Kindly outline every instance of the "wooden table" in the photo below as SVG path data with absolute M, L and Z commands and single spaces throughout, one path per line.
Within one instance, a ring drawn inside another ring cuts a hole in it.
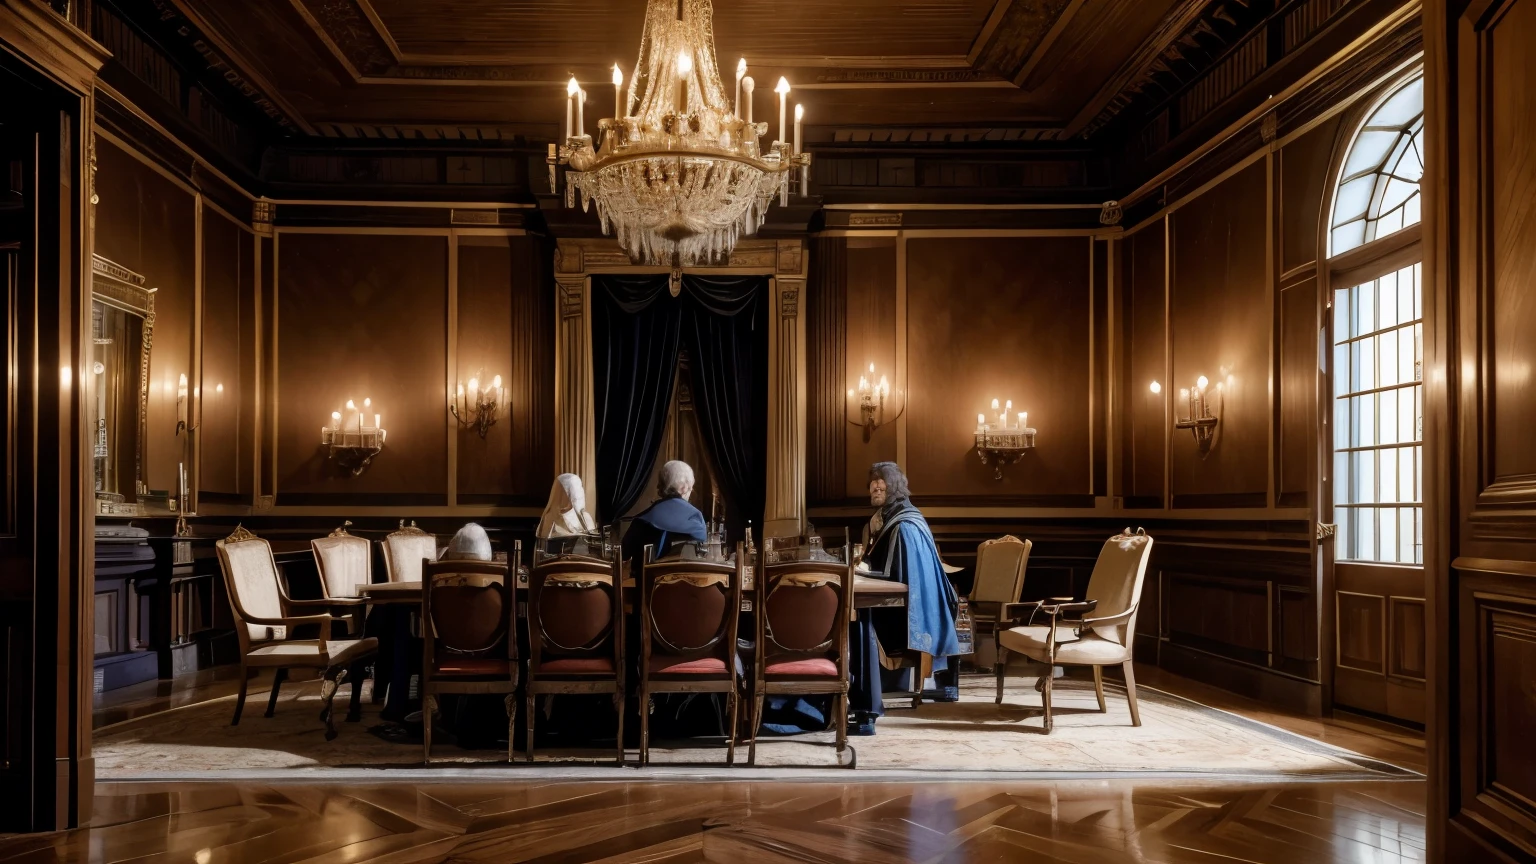
M 856 574 L 854 589 L 854 605 L 855 609 L 894 607 L 904 607 L 907 590 L 906 584 L 891 580 Z M 361 595 L 374 605 L 420 605 L 422 586 L 420 581 L 392 583 L 376 583 L 359 587 Z M 526 580 L 519 579 L 518 591 L 523 592 L 527 590 Z M 749 609 L 750 597 L 743 597 L 744 609 Z M 633 580 L 625 580 L 625 588 L 633 588 Z

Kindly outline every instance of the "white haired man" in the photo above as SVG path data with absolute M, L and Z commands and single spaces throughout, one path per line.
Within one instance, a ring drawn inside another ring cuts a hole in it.
M 654 547 L 656 558 L 666 557 L 676 544 L 692 541 L 701 544 L 708 541 L 705 521 L 701 512 L 688 501 L 694 487 L 695 479 L 693 470 L 686 462 L 670 461 L 663 465 L 658 479 L 657 498 L 645 511 L 636 516 L 626 533 L 622 544 L 624 557 L 629 560 L 638 560 L 647 545 Z

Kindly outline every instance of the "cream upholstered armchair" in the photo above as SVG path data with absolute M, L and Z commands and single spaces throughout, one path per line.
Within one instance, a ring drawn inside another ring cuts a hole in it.
M 1119 664 L 1123 669 L 1132 725 L 1140 726 L 1132 661 L 1132 648 L 1139 603 L 1152 540 L 1142 531 L 1127 530 L 1107 540 L 1100 552 L 1083 601 L 1060 602 L 1056 600 L 1005 604 L 997 633 L 997 703 L 1001 705 L 1009 651 L 1015 652 L 1046 666 L 1037 688 L 1043 692 L 1044 724 L 1047 733 L 1052 729 L 1051 695 L 1054 666 L 1083 665 L 1092 667 L 1100 712 L 1106 711 L 1101 667 Z M 1081 621 L 1060 622 L 1061 614 L 1082 613 Z
M 387 535 L 382 545 L 388 581 L 392 583 L 421 581 L 423 560 L 436 560 L 439 556 L 437 541 L 435 536 L 418 528 L 413 520 L 408 527 L 402 519 L 398 530 Z
M 366 605 L 360 602 L 350 602 L 360 597 L 360 587 L 372 583 L 372 547 L 367 539 L 351 535 L 347 529 L 353 524 L 349 520 L 326 537 L 313 539 L 311 545 L 319 575 L 323 597 L 340 602 L 333 605 L 333 615 L 337 608 L 349 608 L 354 619 L 348 630 L 348 635 L 355 636 L 363 634 Z
M 1033 542 L 1008 535 L 985 541 L 978 545 L 974 582 L 969 598 L 969 607 L 973 623 L 978 653 L 975 659 L 978 666 L 993 666 L 996 662 L 994 639 L 985 638 L 995 634 L 1005 604 L 1019 601 Z
M 325 610 L 337 604 L 338 599 L 294 600 L 286 595 L 268 542 L 239 526 L 233 534 L 215 544 L 234 616 L 241 655 L 240 687 L 231 725 L 238 725 L 246 698 L 250 668 L 272 668 L 276 670 L 266 715 L 272 717 L 281 686 L 290 668 L 318 669 L 323 675 L 321 720 L 325 723 L 327 741 L 337 737 L 331 703 L 339 686 L 351 676 L 353 689 L 348 721 L 356 721 L 360 715 L 361 666 L 377 652 L 377 640 L 370 638 L 338 640 L 330 639 L 332 624 L 340 620 Z M 306 625 L 318 625 L 318 639 L 293 639 L 294 629 Z M 305 608 L 318 610 L 308 615 L 296 612 Z

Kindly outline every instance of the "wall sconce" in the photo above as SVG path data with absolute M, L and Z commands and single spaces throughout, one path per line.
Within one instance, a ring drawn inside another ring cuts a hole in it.
M 359 476 L 370 466 L 373 458 L 384 449 L 387 432 L 381 427 L 381 415 L 374 413 L 372 425 L 367 424 L 366 411 L 372 409 L 371 398 L 366 398 L 363 410 L 359 410 L 354 401 L 349 399 L 345 406 L 345 414 L 339 410 L 331 414 L 332 425 L 321 429 L 321 444 L 328 449 L 328 458 L 335 459 L 337 463 L 354 477 Z
M 1202 458 L 1208 455 L 1212 445 L 1215 431 L 1218 425 L 1223 396 L 1223 386 L 1219 382 L 1216 387 L 1216 413 L 1212 412 L 1210 401 L 1207 396 L 1208 380 L 1205 375 L 1200 375 L 1194 388 L 1181 390 L 1179 398 L 1187 404 L 1188 416 L 1177 420 L 1176 428 L 1182 430 L 1186 429 L 1191 430 Z M 1153 382 L 1153 393 L 1160 392 L 1161 386 Z
M 478 374 L 469 380 L 467 392 L 463 382 L 458 384 L 456 393 L 448 410 L 463 428 L 474 428 L 483 440 L 490 429 L 497 421 L 498 406 L 505 403 L 505 393 L 501 376 L 495 376 L 489 389 L 480 389 Z
M 996 424 L 990 423 L 986 414 L 978 414 L 975 435 L 975 448 L 983 465 L 995 465 L 995 480 L 1002 481 L 1004 467 L 1018 462 L 1036 446 L 1037 430 L 1027 425 L 1028 412 L 1018 412 L 1015 423 L 1010 423 L 1009 417 L 1014 404 L 1009 399 L 1000 410 L 999 400 L 993 399 L 992 410 L 998 411 Z
M 856 393 L 859 399 L 860 413 L 860 420 L 856 425 L 863 427 L 863 439 L 866 443 L 870 441 L 874 431 L 882 426 L 895 421 L 905 412 L 905 403 L 889 420 L 885 416 L 886 407 L 892 392 L 887 377 L 883 375 L 875 379 L 875 365 L 871 362 L 867 376 L 861 375 Z

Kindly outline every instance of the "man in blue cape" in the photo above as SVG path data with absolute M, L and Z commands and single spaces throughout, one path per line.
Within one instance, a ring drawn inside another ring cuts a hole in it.
M 634 518 L 623 539 L 623 554 L 626 560 L 639 562 L 646 546 L 653 546 L 656 559 L 664 558 L 680 543 L 693 542 L 704 545 L 708 539 L 706 525 L 702 513 L 688 501 L 695 484 L 694 472 L 686 462 L 670 461 L 663 465 L 658 478 L 658 499 L 648 508 Z
M 935 673 L 948 669 L 951 657 L 964 653 L 956 629 L 958 597 L 944 570 L 932 532 L 920 511 L 911 502 L 907 478 L 895 462 L 880 462 L 870 468 L 870 502 L 877 509 L 869 524 L 864 562 L 887 578 L 903 582 L 908 588 L 905 609 L 870 609 L 861 611 L 850 634 L 851 706 L 855 715 L 854 729 L 860 734 L 873 734 L 874 718 L 883 715 L 881 650 L 893 658 L 908 650 L 932 654 Z M 914 681 L 912 689 L 920 689 L 924 684 Z

